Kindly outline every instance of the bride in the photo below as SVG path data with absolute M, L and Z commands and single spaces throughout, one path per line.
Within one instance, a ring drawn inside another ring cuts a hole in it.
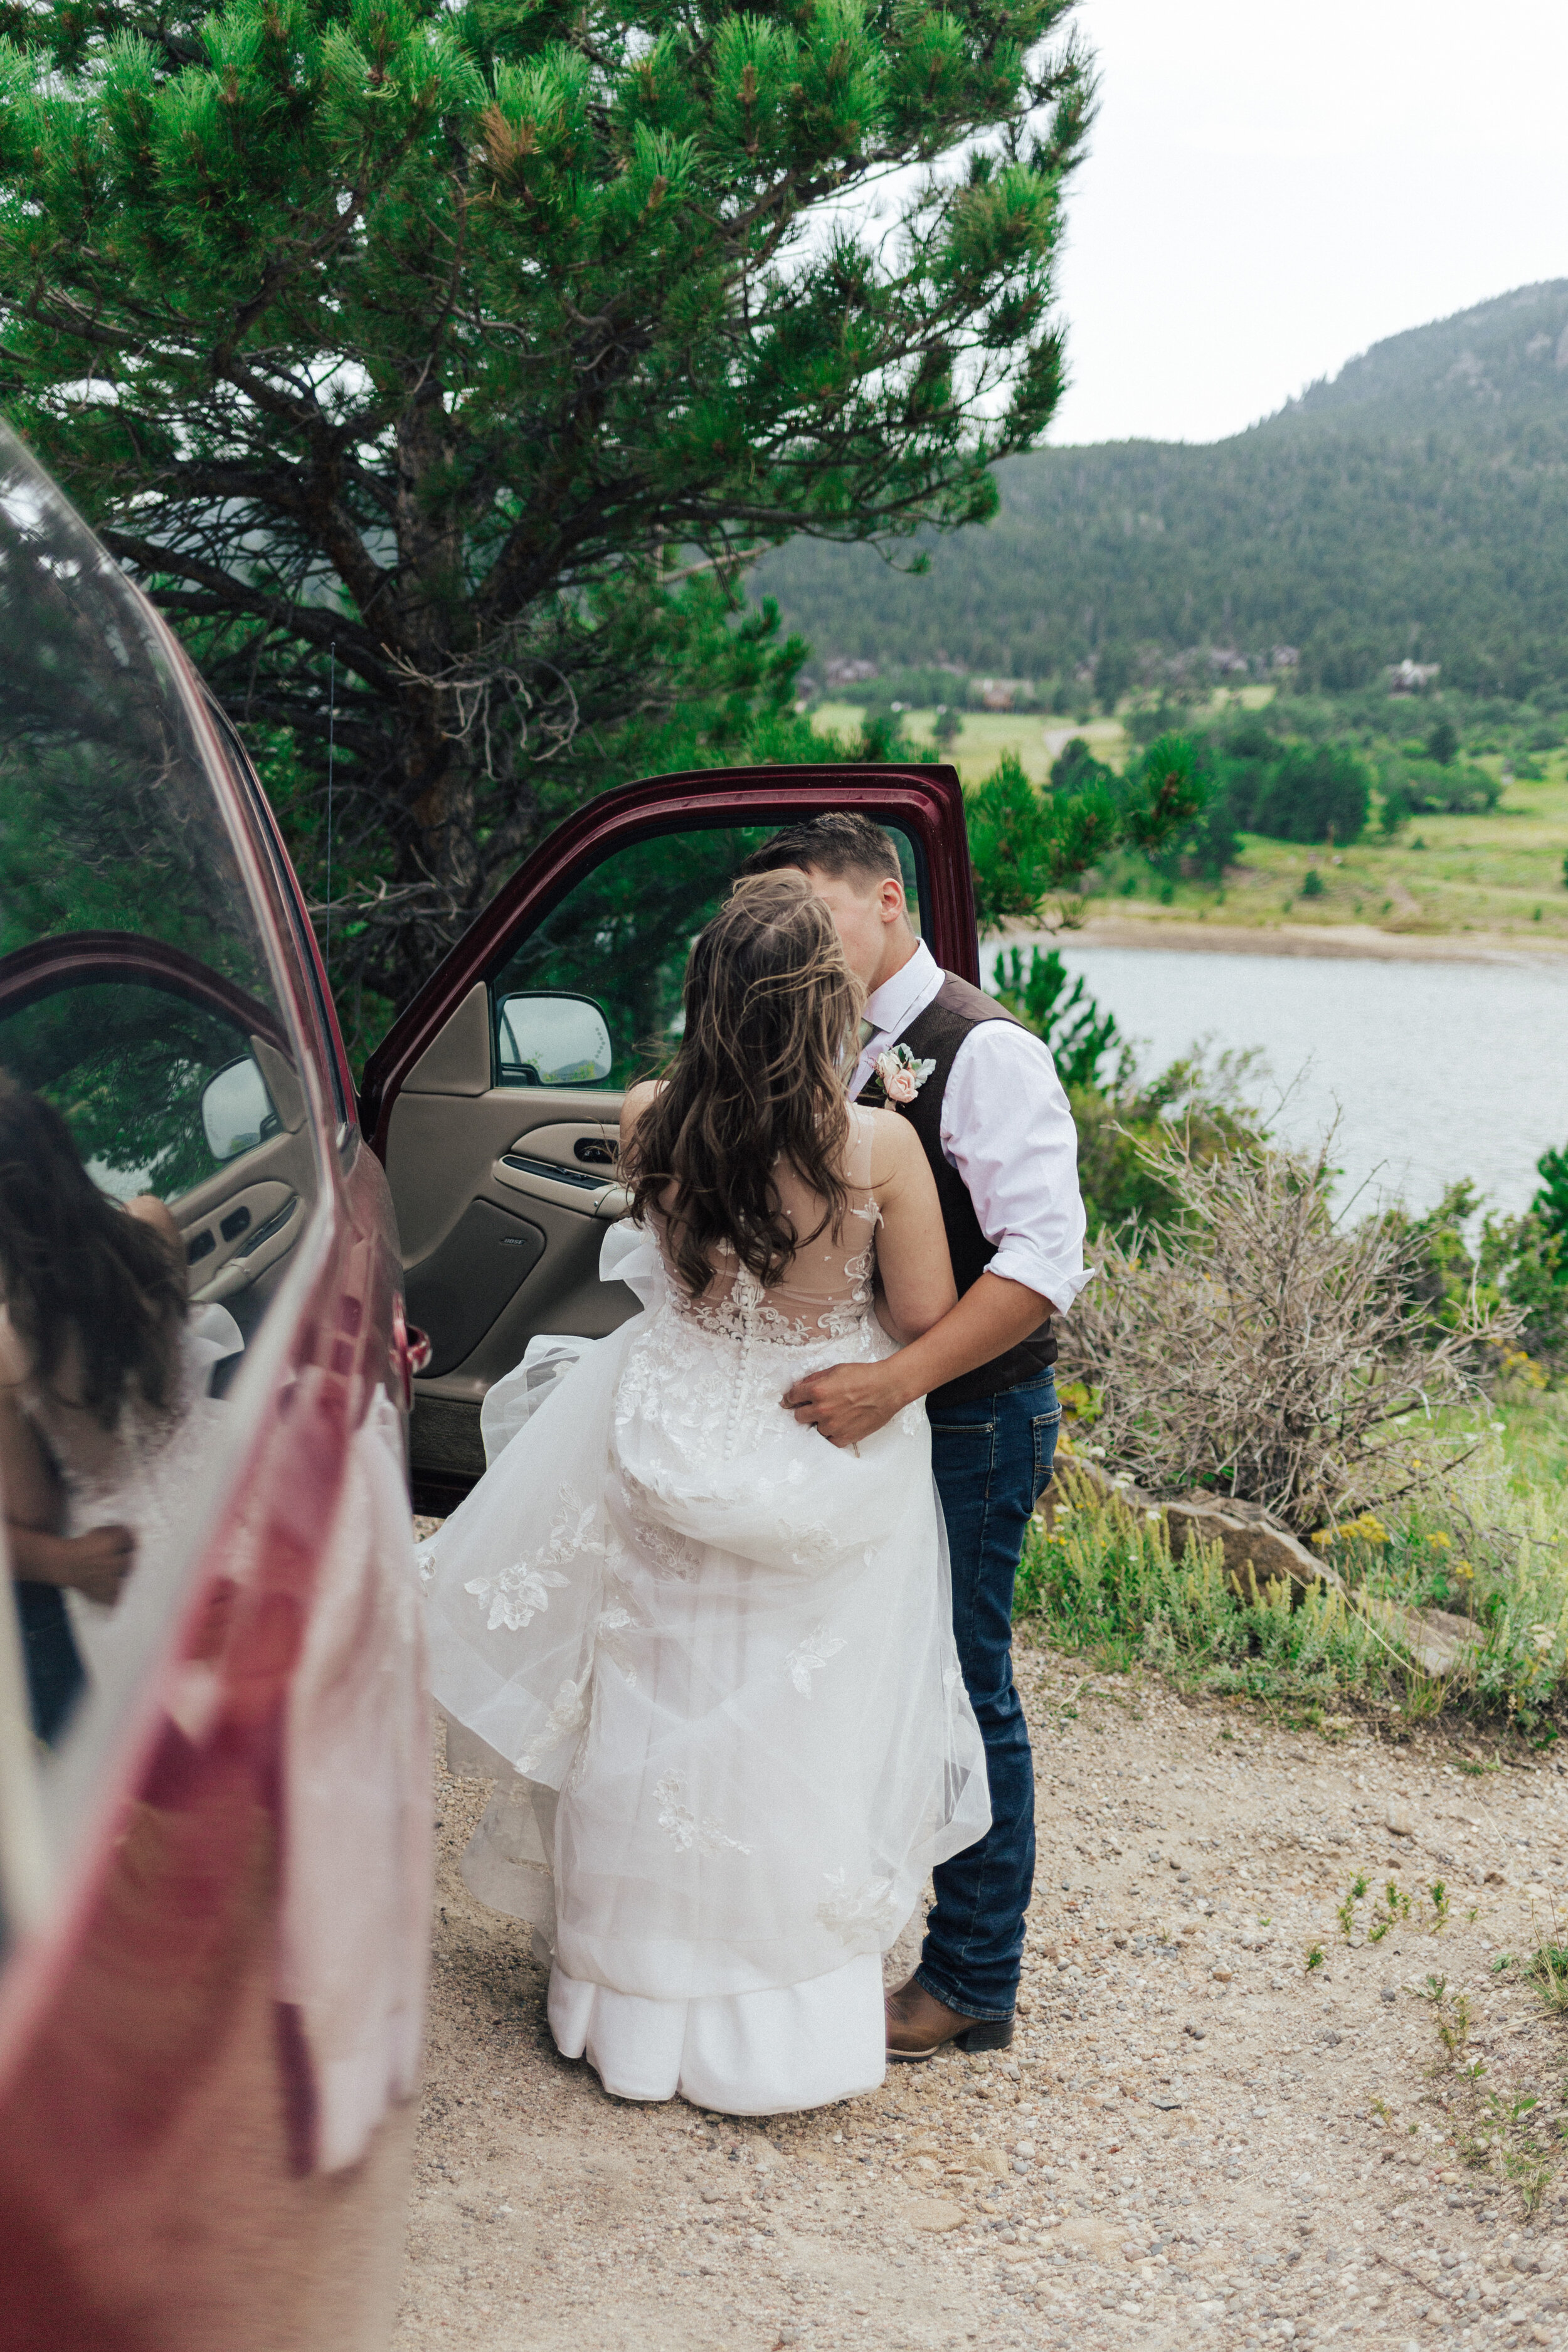
M 535 1923 L 552 1954 L 548 2020 L 563 2055 L 587 2058 L 612 2094 L 763 2115 L 816 2105 L 874 2087 L 885 2069 L 880 1959 L 913 1910 L 931 1865 L 975 1843 L 990 1822 L 984 1754 L 953 1651 L 946 1552 L 921 1403 L 855 1447 L 838 1450 L 782 1406 L 785 1391 L 822 1364 L 881 1358 L 940 1319 L 955 1297 L 934 1184 L 913 1129 L 894 1115 L 846 1103 L 861 1003 L 827 912 L 798 873 L 745 879 L 694 943 L 685 983 L 685 1034 L 665 1081 L 631 1089 L 620 1128 L 633 1221 L 611 1233 L 601 1271 L 633 1286 L 645 1309 L 559 1380 L 422 1554 L 436 1688 L 459 1769 L 485 1769 L 500 1785 L 465 1860 L 465 1879 L 483 1901 Z

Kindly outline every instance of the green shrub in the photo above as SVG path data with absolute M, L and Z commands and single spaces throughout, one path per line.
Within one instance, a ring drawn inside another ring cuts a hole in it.
M 1403 1277 L 1409 1297 L 1423 1307 L 1434 1333 L 1457 1328 L 1475 1297 L 1488 1308 L 1504 1305 L 1522 1319 L 1515 1346 L 1552 1370 L 1568 1367 L 1568 1154 L 1548 1150 L 1536 1164 L 1543 1181 L 1527 1211 L 1514 1217 L 1485 1217 L 1474 1250 L 1468 1236 L 1481 1205 L 1478 1189 L 1466 1180 L 1448 1187 L 1436 1206 L 1420 1220 L 1396 1210 L 1388 1213 L 1408 1244 Z
M 1121 850 L 1154 856 L 1200 812 L 1205 794 L 1193 746 L 1181 736 L 1164 736 L 1151 744 L 1140 761 L 1118 780 L 1097 761 L 1077 761 L 1068 784 L 1043 795 L 1036 790 L 1015 753 L 1004 753 L 992 775 L 967 797 L 967 822 L 977 917 L 983 935 L 1013 919 L 1037 919 L 1044 901 L 1051 892 L 1075 889 L 1087 871 Z
M 1466 763 L 1441 764 L 1424 759 L 1409 760 L 1395 758 L 1384 761 L 1381 773 L 1384 830 L 1394 831 L 1388 813 L 1391 806 L 1408 814 L 1480 814 L 1495 809 L 1504 789 L 1500 780 L 1478 766 Z
M 1302 843 L 1354 841 L 1364 828 L 1370 803 L 1370 780 L 1364 766 L 1349 751 L 1331 745 L 1290 745 L 1268 773 L 1242 823 L 1249 830 L 1272 838 Z
M 1543 1182 L 1531 1202 L 1531 1211 L 1541 1221 L 1544 1231 L 1568 1243 L 1568 1148 L 1561 1151 L 1548 1148 L 1537 1161 L 1536 1169 Z
M 1194 780 L 1201 803 L 1186 824 L 1148 859 L 1152 870 L 1169 883 L 1180 877 L 1216 880 L 1239 858 L 1238 820 L 1231 784 L 1223 762 L 1218 761 L 1209 742 L 1201 736 L 1192 743 Z M 1150 757 L 1159 757 L 1160 738 L 1148 746 L 1142 761 L 1130 762 L 1128 775 L 1136 778 Z
M 1074 791 L 1090 783 L 1111 787 L 1115 781 L 1114 771 L 1096 758 L 1085 738 L 1076 735 L 1068 740 L 1052 762 L 1048 780 L 1052 791 Z
M 1016 947 L 999 961 L 990 992 L 1049 1046 L 1064 1087 L 1094 1089 L 1102 1084 L 1102 1065 L 1121 1042 L 1114 1016 L 1100 1012 L 1081 974 L 1070 980 L 1058 950 L 1034 949 L 1026 970 L 1022 950 Z

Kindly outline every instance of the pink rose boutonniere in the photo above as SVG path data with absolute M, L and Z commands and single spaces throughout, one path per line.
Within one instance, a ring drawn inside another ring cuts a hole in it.
M 921 1087 L 935 1068 L 935 1061 L 917 1059 L 906 1045 L 900 1044 L 877 1055 L 875 1066 L 885 1097 L 889 1103 L 907 1104 L 914 1100 Z

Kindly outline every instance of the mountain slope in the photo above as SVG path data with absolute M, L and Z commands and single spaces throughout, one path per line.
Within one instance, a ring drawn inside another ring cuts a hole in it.
M 925 542 L 931 568 L 923 578 L 891 570 L 875 551 L 795 541 L 765 559 L 754 579 L 820 651 L 890 662 L 954 661 L 970 669 L 1037 677 L 1064 675 L 1110 644 L 1163 650 L 1230 644 L 1260 656 L 1280 642 L 1301 648 L 1305 677 L 1330 686 L 1358 686 L 1405 655 L 1443 664 L 1446 684 L 1513 693 L 1568 674 L 1568 278 L 1521 289 L 1445 320 L 1384 341 L 1248 432 L 1210 446 L 1135 442 L 1038 451 L 998 468 L 1001 510 L 991 525 Z

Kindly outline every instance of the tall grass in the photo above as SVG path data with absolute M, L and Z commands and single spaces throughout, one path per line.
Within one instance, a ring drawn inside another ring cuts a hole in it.
M 1344 1689 L 1370 1684 L 1386 1654 L 1386 1643 L 1373 1625 L 1338 1594 L 1314 1591 L 1294 1605 L 1291 1587 L 1281 1580 L 1238 1593 L 1226 1572 L 1222 1548 L 1193 1546 L 1173 1559 L 1159 1515 L 1135 1512 L 1116 1502 L 1102 1504 L 1082 1488 L 1058 1506 L 1054 1524 L 1032 1523 L 1020 1568 L 1016 1610 L 1059 1646 L 1087 1653 L 1106 1669 L 1124 1671 L 1138 1663 L 1212 1692 L 1330 1706 Z
M 1171 1555 L 1160 1515 L 1106 1501 L 1066 1469 L 1052 1523 L 1032 1522 L 1019 1570 L 1015 1613 L 1058 1647 L 1084 1654 L 1108 1671 L 1145 1665 L 1192 1689 L 1330 1711 L 1349 1700 L 1420 1717 L 1451 1706 L 1510 1719 L 1524 1732 L 1550 1734 L 1550 1717 L 1568 1707 L 1568 1490 L 1520 1478 L 1495 1424 L 1474 1431 L 1475 1451 L 1448 1486 L 1383 1522 L 1369 1514 L 1324 1533 L 1323 1549 L 1342 1587 L 1297 1593 L 1284 1581 L 1237 1591 L 1217 1545 Z M 1436 1678 L 1419 1664 L 1414 1646 L 1424 1631 L 1417 1612 L 1434 1607 L 1470 1622 L 1451 1673 Z

